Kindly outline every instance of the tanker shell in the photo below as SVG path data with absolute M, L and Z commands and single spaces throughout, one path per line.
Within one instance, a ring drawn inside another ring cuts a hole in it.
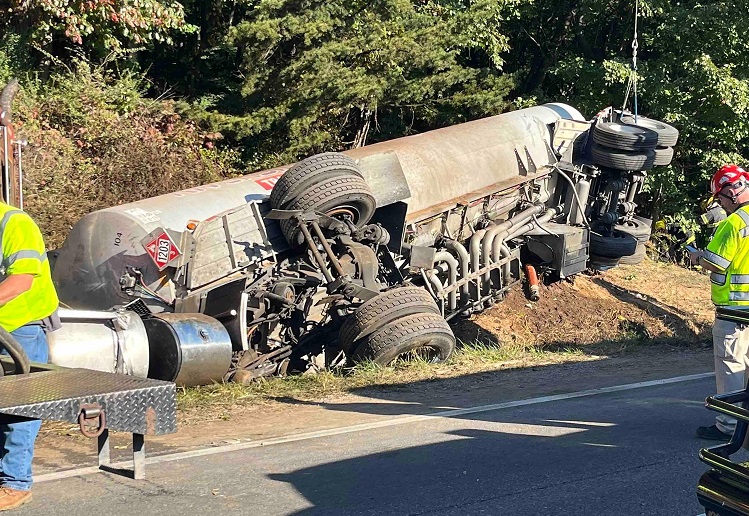
M 407 218 L 412 221 L 430 216 L 467 197 L 521 183 L 530 178 L 536 170 L 547 171 L 556 160 L 551 149 L 552 124 L 561 118 L 583 119 L 573 107 L 555 104 L 521 110 L 350 150 L 345 153 L 356 158 L 380 208 L 398 200 L 407 203 Z M 144 239 L 159 229 L 166 229 L 175 242 L 191 223 L 204 220 L 252 201 L 258 203 L 262 215 L 270 209 L 266 201 L 277 180 L 291 165 L 108 208 L 86 215 L 73 227 L 56 259 L 53 275 L 61 300 L 70 307 L 78 309 L 107 309 L 133 300 L 122 289 L 120 281 L 127 269 L 134 267 L 141 271 L 146 285 L 167 301 L 174 300 L 173 266 L 161 271 L 144 247 Z M 265 219 L 266 231 L 274 249 L 278 252 L 288 249 L 275 221 Z M 157 302 L 150 305 L 163 309 L 164 303 Z

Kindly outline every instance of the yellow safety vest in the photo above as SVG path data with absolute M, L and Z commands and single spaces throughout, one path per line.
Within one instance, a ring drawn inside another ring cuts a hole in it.
M 0 325 L 7 331 L 12 331 L 28 323 L 43 319 L 53 314 L 59 304 L 58 298 L 52 281 L 50 267 L 41 233 L 38 227 L 26 213 L 11 206 L 0 202 L 0 239 L 2 251 L 0 262 L 0 281 L 15 274 L 29 274 L 33 276 L 31 288 L 0 307 Z
M 704 252 L 703 258 L 718 269 L 720 273 L 710 273 L 712 303 L 721 306 L 749 305 L 749 206 L 742 206 L 719 224 L 712 239 L 707 246 Z

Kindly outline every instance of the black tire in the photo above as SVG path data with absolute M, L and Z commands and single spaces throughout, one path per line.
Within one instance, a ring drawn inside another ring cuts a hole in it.
M 636 216 L 631 219 L 615 226 L 615 229 L 632 235 L 638 243 L 646 243 L 650 238 L 651 234 L 652 220 Z
M 588 266 L 592 269 L 600 271 L 604 271 L 617 266 L 620 264 L 620 258 L 612 258 L 597 256 L 591 254 L 589 258 Z
M 674 154 L 674 149 L 671 147 L 659 147 L 655 149 L 655 153 L 654 166 L 666 166 L 670 164 L 673 158 Z
M 613 258 L 615 259 L 633 255 L 636 251 L 638 241 L 631 235 L 622 231 L 614 229 L 611 236 L 602 236 L 600 233 L 590 232 L 590 254 L 605 258 Z
M 619 259 L 619 264 L 626 265 L 635 265 L 641 263 L 646 257 L 646 243 L 640 242 L 637 246 L 634 254 L 629 256 L 624 256 Z
M 658 133 L 646 128 L 634 125 L 611 122 L 599 122 L 593 128 L 592 138 L 595 143 L 609 148 L 627 151 L 649 151 L 654 149 L 658 143 Z
M 281 176 L 273 187 L 269 200 L 272 208 L 277 209 L 284 209 L 284 205 L 307 189 L 315 183 L 334 177 L 345 175 L 356 175 L 363 178 L 361 171 L 352 158 L 340 153 L 328 152 L 309 157 L 294 165 Z
M 290 210 L 300 210 L 321 212 L 333 216 L 347 216 L 351 218 L 354 224 L 360 227 L 368 222 L 374 214 L 376 207 L 376 201 L 369 187 L 361 177 L 352 174 L 327 178 L 309 188 L 298 196 L 286 203 L 283 209 Z M 297 246 L 303 244 L 303 237 L 295 222 L 291 220 L 281 220 L 280 225 L 282 232 L 291 246 Z
M 355 342 L 372 333 L 382 326 L 394 320 L 410 315 L 420 313 L 431 313 L 440 314 L 440 310 L 430 294 L 424 288 L 413 286 L 400 287 L 384 292 L 362 304 L 357 310 L 346 319 L 340 329 L 338 341 L 341 348 L 348 354 L 353 351 L 352 347 Z
M 638 116 L 636 124 L 633 114 L 628 113 L 621 116 L 621 122 L 628 125 L 634 125 L 648 129 L 657 133 L 658 137 L 658 141 L 657 145 L 661 147 L 672 147 L 676 145 L 679 135 L 679 131 L 674 127 L 661 121 L 644 117 Z
M 447 322 L 439 315 L 431 313 L 421 313 L 407 316 L 391 322 L 383 326 L 357 344 L 352 356 L 353 363 L 369 360 L 384 366 L 389 365 L 400 356 L 419 349 L 430 354 L 426 358 L 432 362 L 440 362 L 446 360 L 451 355 L 455 348 L 455 338 Z
M 597 144 L 593 144 L 591 148 L 591 156 L 594 163 L 604 167 L 618 170 L 633 171 L 647 170 L 652 169 L 655 163 L 655 150 L 650 150 L 635 152 L 629 152 L 601 146 Z

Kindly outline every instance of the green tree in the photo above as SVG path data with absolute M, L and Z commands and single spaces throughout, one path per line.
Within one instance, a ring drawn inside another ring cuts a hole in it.
M 749 6 L 746 0 L 731 2 L 709 0 L 705 1 L 667 2 L 660 0 L 640 1 L 638 64 L 639 113 L 671 123 L 681 130 L 681 137 L 671 167 L 654 169 L 649 176 L 650 203 L 655 214 L 666 213 L 692 216 L 700 198 L 705 193 L 708 178 L 720 163 L 731 161 L 747 164 L 749 140 L 749 45 L 743 31 L 749 18 Z M 568 101 L 590 116 L 606 106 L 622 107 L 630 73 L 635 1 L 585 0 L 581 2 L 536 0 L 522 6 L 520 16 L 510 32 L 513 50 L 508 59 L 508 68 L 518 75 L 518 95 L 535 96 L 542 100 Z
M 93 57 L 103 57 L 113 51 L 160 42 L 170 43 L 174 33 L 190 32 L 195 28 L 184 22 L 184 11 L 181 4 L 172 0 L 0 0 L 4 16 L 0 24 L 0 40 L 11 34 L 21 35 L 24 44 L 32 46 L 57 56 L 62 55 L 65 48 L 72 44 L 81 47 Z
M 201 104 L 210 108 L 206 119 L 233 140 L 246 143 L 249 153 L 261 156 L 272 154 L 285 161 L 315 152 L 361 145 L 371 140 L 386 139 L 500 112 L 509 107 L 506 97 L 513 84 L 510 76 L 502 73 L 502 55 L 508 48 L 507 37 L 500 31 L 507 12 L 511 13 L 516 1 L 438 1 L 410 2 L 402 0 L 354 1 L 293 0 L 244 0 L 231 12 L 234 24 L 214 47 L 201 50 L 204 57 L 227 60 L 227 56 L 235 56 L 235 69 L 225 71 Z

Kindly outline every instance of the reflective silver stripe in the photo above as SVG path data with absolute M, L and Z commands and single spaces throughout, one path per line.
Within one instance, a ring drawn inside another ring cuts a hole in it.
M 7 212 L 6 212 L 2 219 L 1 221 L 0 219 L 0 234 L 3 232 L 8 223 L 11 216 L 15 214 L 24 213 L 20 210 L 11 210 Z
M 720 274 L 712 272 L 710 274 L 710 278 L 711 282 L 716 283 L 714 284 L 724 285 L 726 280 L 726 275 L 724 274 Z
M 4 277 L 7 269 L 16 259 L 23 258 L 28 258 L 33 256 L 25 256 L 15 257 L 20 253 L 34 253 L 34 256 L 42 261 L 46 258 L 46 251 L 43 259 L 38 252 L 30 251 L 21 251 L 10 257 L 6 258 L 2 256 L 2 244 L 4 231 L 10 220 L 13 215 L 24 213 L 22 210 L 13 209 L 6 212 L 0 222 L 0 260 L 2 261 L 1 270 Z
M 740 235 L 741 237 L 745 237 L 749 236 L 749 227 L 744 227 L 744 228 L 740 230 Z
M 733 291 L 729 293 L 729 300 L 732 301 L 749 301 L 749 292 L 737 292 Z
M 704 259 L 720 268 L 725 269 L 730 265 L 730 261 L 724 258 L 719 255 L 708 250 L 704 250 L 703 255 Z
M 36 251 L 30 250 L 23 250 L 15 253 L 11 255 L 4 261 L 4 265 L 8 267 L 13 264 L 16 260 L 21 259 L 36 259 L 43 263 L 47 259 L 47 255 L 46 251 L 42 253 Z
M 739 210 L 735 212 L 740 218 L 741 218 L 745 225 L 745 226 L 749 226 L 749 213 L 742 209 Z
M 733 284 L 749 284 L 749 275 L 745 274 L 736 274 L 738 275 L 733 275 L 732 274 L 730 283 Z

